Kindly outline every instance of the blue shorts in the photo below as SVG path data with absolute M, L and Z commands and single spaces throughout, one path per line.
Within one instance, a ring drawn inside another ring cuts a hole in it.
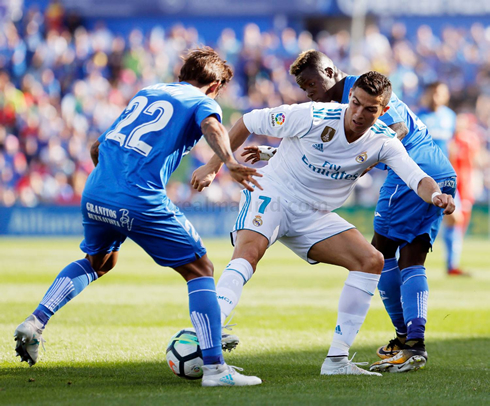
M 417 236 L 427 235 L 432 245 L 437 235 L 443 216 L 443 209 L 437 207 L 431 204 L 425 202 L 412 190 L 408 186 L 404 185 L 386 186 L 384 184 L 380 191 L 380 196 L 376 207 L 374 221 L 374 228 L 375 232 L 390 239 L 400 242 L 400 248 L 407 244 L 412 242 Z M 452 177 L 437 182 L 442 192 L 454 196 L 456 189 L 456 178 Z
M 176 267 L 193 262 L 207 253 L 203 245 L 200 237 L 190 222 L 173 203 L 169 202 L 167 210 L 156 213 L 143 213 L 121 207 L 116 207 L 84 197 L 82 201 L 82 209 L 84 232 L 84 239 L 80 245 L 81 250 L 89 255 L 93 255 L 117 251 L 128 236 L 140 246 L 161 266 Z

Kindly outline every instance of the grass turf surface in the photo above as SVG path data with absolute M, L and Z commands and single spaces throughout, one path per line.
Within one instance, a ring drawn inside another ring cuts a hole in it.
M 187 293 L 185 283 L 174 271 L 158 267 L 141 249 L 129 241 L 123 245 L 118 266 L 109 274 L 92 285 L 53 317 L 43 336 L 47 339 L 45 354 L 41 349 L 40 362 L 31 369 L 15 357 L 13 335 L 15 328 L 36 306 L 58 272 L 68 263 L 82 256 L 74 239 L 0 239 L 0 405 L 98 405 L 181 404 L 185 403 L 238 405 L 357 404 L 402 403 L 406 405 L 490 404 L 490 257 L 488 240 L 467 239 L 462 263 L 473 274 L 472 278 L 447 278 L 443 272 L 442 249 L 438 244 L 428 260 L 428 275 L 431 288 L 427 334 L 429 361 L 425 370 L 403 374 L 386 374 L 382 377 L 356 376 L 321 377 L 319 371 L 333 334 L 338 300 L 346 275 L 346 270 L 326 265 L 309 266 L 280 244 L 273 246 L 262 260 L 257 273 L 246 287 L 234 319 L 238 324 L 233 331 L 242 340 L 236 351 L 224 356 L 228 363 L 245 368 L 245 373 L 260 376 L 264 381 L 264 385 L 247 388 L 202 388 L 199 381 L 187 381 L 174 376 L 165 362 L 165 348 L 170 337 L 180 329 L 191 325 L 187 309 Z M 376 362 L 375 349 L 393 337 L 393 329 L 377 294 L 363 326 L 350 353 L 358 352 L 354 360 Z M 218 277 L 231 256 L 231 248 L 226 240 L 205 241 Z

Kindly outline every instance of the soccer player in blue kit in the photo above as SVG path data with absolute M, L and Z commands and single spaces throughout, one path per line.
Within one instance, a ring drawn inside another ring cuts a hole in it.
M 91 283 L 108 272 L 116 265 L 120 245 L 129 237 L 144 249 L 159 265 L 173 268 L 184 277 L 188 286 L 190 316 L 201 346 L 204 363 L 202 386 L 244 386 L 261 384 L 258 377 L 242 375 L 224 362 L 222 354 L 220 311 L 216 296 L 212 264 L 198 234 L 192 225 L 166 195 L 165 185 L 185 154 L 189 152 L 203 135 L 211 147 L 228 168 L 232 177 L 247 189 L 253 192 L 252 184 L 259 188 L 260 184 L 251 176 L 259 176 L 255 170 L 237 163 L 230 148 L 228 133 L 221 123 L 221 109 L 215 100 L 221 88 L 231 80 L 233 74 L 230 68 L 212 48 L 205 47 L 192 50 L 184 57 L 178 83 L 158 84 L 144 88 L 136 94 L 117 120 L 92 146 L 91 153 L 96 166 L 87 181 L 82 198 L 84 237 L 80 247 L 88 256 L 70 264 L 61 271 L 32 315 L 19 325 L 14 333 L 17 354 L 32 366 L 37 362 L 39 345 L 45 326 L 53 315 Z
M 427 317 L 428 284 L 424 266 L 427 254 L 435 239 L 443 217 L 443 210 L 423 201 L 389 168 L 382 168 L 388 170 L 388 175 L 380 191 L 380 196 L 375 210 L 373 246 L 384 255 L 384 266 L 378 286 L 382 300 L 396 330 L 396 337 L 386 345 L 379 348 L 377 354 L 382 360 L 373 364 L 369 370 L 383 372 L 404 372 L 424 367 L 428 358 L 424 342 Z M 437 182 L 442 192 L 454 196 L 456 187 L 456 175 L 447 158 L 434 143 L 425 125 L 393 92 L 388 111 L 379 119 L 397 133 L 411 158 L 419 165 L 421 169 Z M 348 103 L 349 93 L 358 76 L 351 76 L 339 70 L 327 56 L 319 51 L 309 50 L 300 54 L 290 68 L 290 73 L 294 75 L 299 86 L 306 92 L 309 99 L 314 101 Z M 260 155 L 256 147 L 250 147 L 244 154 L 250 153 L 249 158 L 255 162 Z M 262 147 L 263 156 L 272 156 L 274 152 Z M 395 257 L 399 249 L 399 259 Z
M 449 158 L 449 145 L 453 141 L 456 130 L 456 113 L 447 106 L 450 99 L 450 94 L 447 84 L 437 81 L 428 85 L 425 89 L 422 99 L 423 107 L 418 111 L 417 115 L 427 126 L 433 139 L 435 144 L 439 146 L 445 155 Z M 457 192 L 456 202 L 458 202 L 457 209 L 453 214 L 444 217 L 444 221 L 443 236 L 446 249 L 446 270 L 448 275 L 453 276 L 470 276 L 467 272 L 460 270 L 459 265 L 462 248 L 463 238 L 464 233 L 462 224 L 461 200 Z

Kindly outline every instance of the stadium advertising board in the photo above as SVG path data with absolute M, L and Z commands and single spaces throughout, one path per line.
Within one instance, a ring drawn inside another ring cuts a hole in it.
M 35 236 L 83 235 L 82 217 L 79 207 L 42 206 L 33 208 L 19 207 L 6 208 L 0 206 L 0 235 Z M 227 237 L 235 221 L 238 210 L 238 205 L 224 207 L 206 208 L 183 204 L 182 210 L 202 237 Z M 363 233 L 367 235 L 372 234 L 372 221 L 374 208 L 369 207 L 353 206 L 336 210 L 340 215 L 353 224 Z M 488 207 L 482 206 L 474 206 L 472 220 L 467 234 L 484 237 L 489 235 Z

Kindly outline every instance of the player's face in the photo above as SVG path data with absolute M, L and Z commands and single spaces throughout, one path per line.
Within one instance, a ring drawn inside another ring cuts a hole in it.
M 447 105 L 449 101 L 450 97 L 449 91 L 447 86 L 445 84 L 441 84 L 435 88 L 432 95 L 433 101 L 435 106 L 440 106 Z
M 389 107 L 383 105 L 383 96 L 373 96 L 369 94 L 361 88 L 356 87 L 350 90 L 349 99 L 349 106 L 345 114 L 345 124 L 346 132 L 351 132 L 357 135 L 362 135 L 375 123 L 377 119 L 387 111 Z
M 334 80 L 327 70 L 319 70 L 311 67 L 302 71 L 296 78 L 298 84 L 310 100 L 318 102 L 329 102 L 332 100 L 327 100 L 326 92 L 332 88 L 335 84 Z

